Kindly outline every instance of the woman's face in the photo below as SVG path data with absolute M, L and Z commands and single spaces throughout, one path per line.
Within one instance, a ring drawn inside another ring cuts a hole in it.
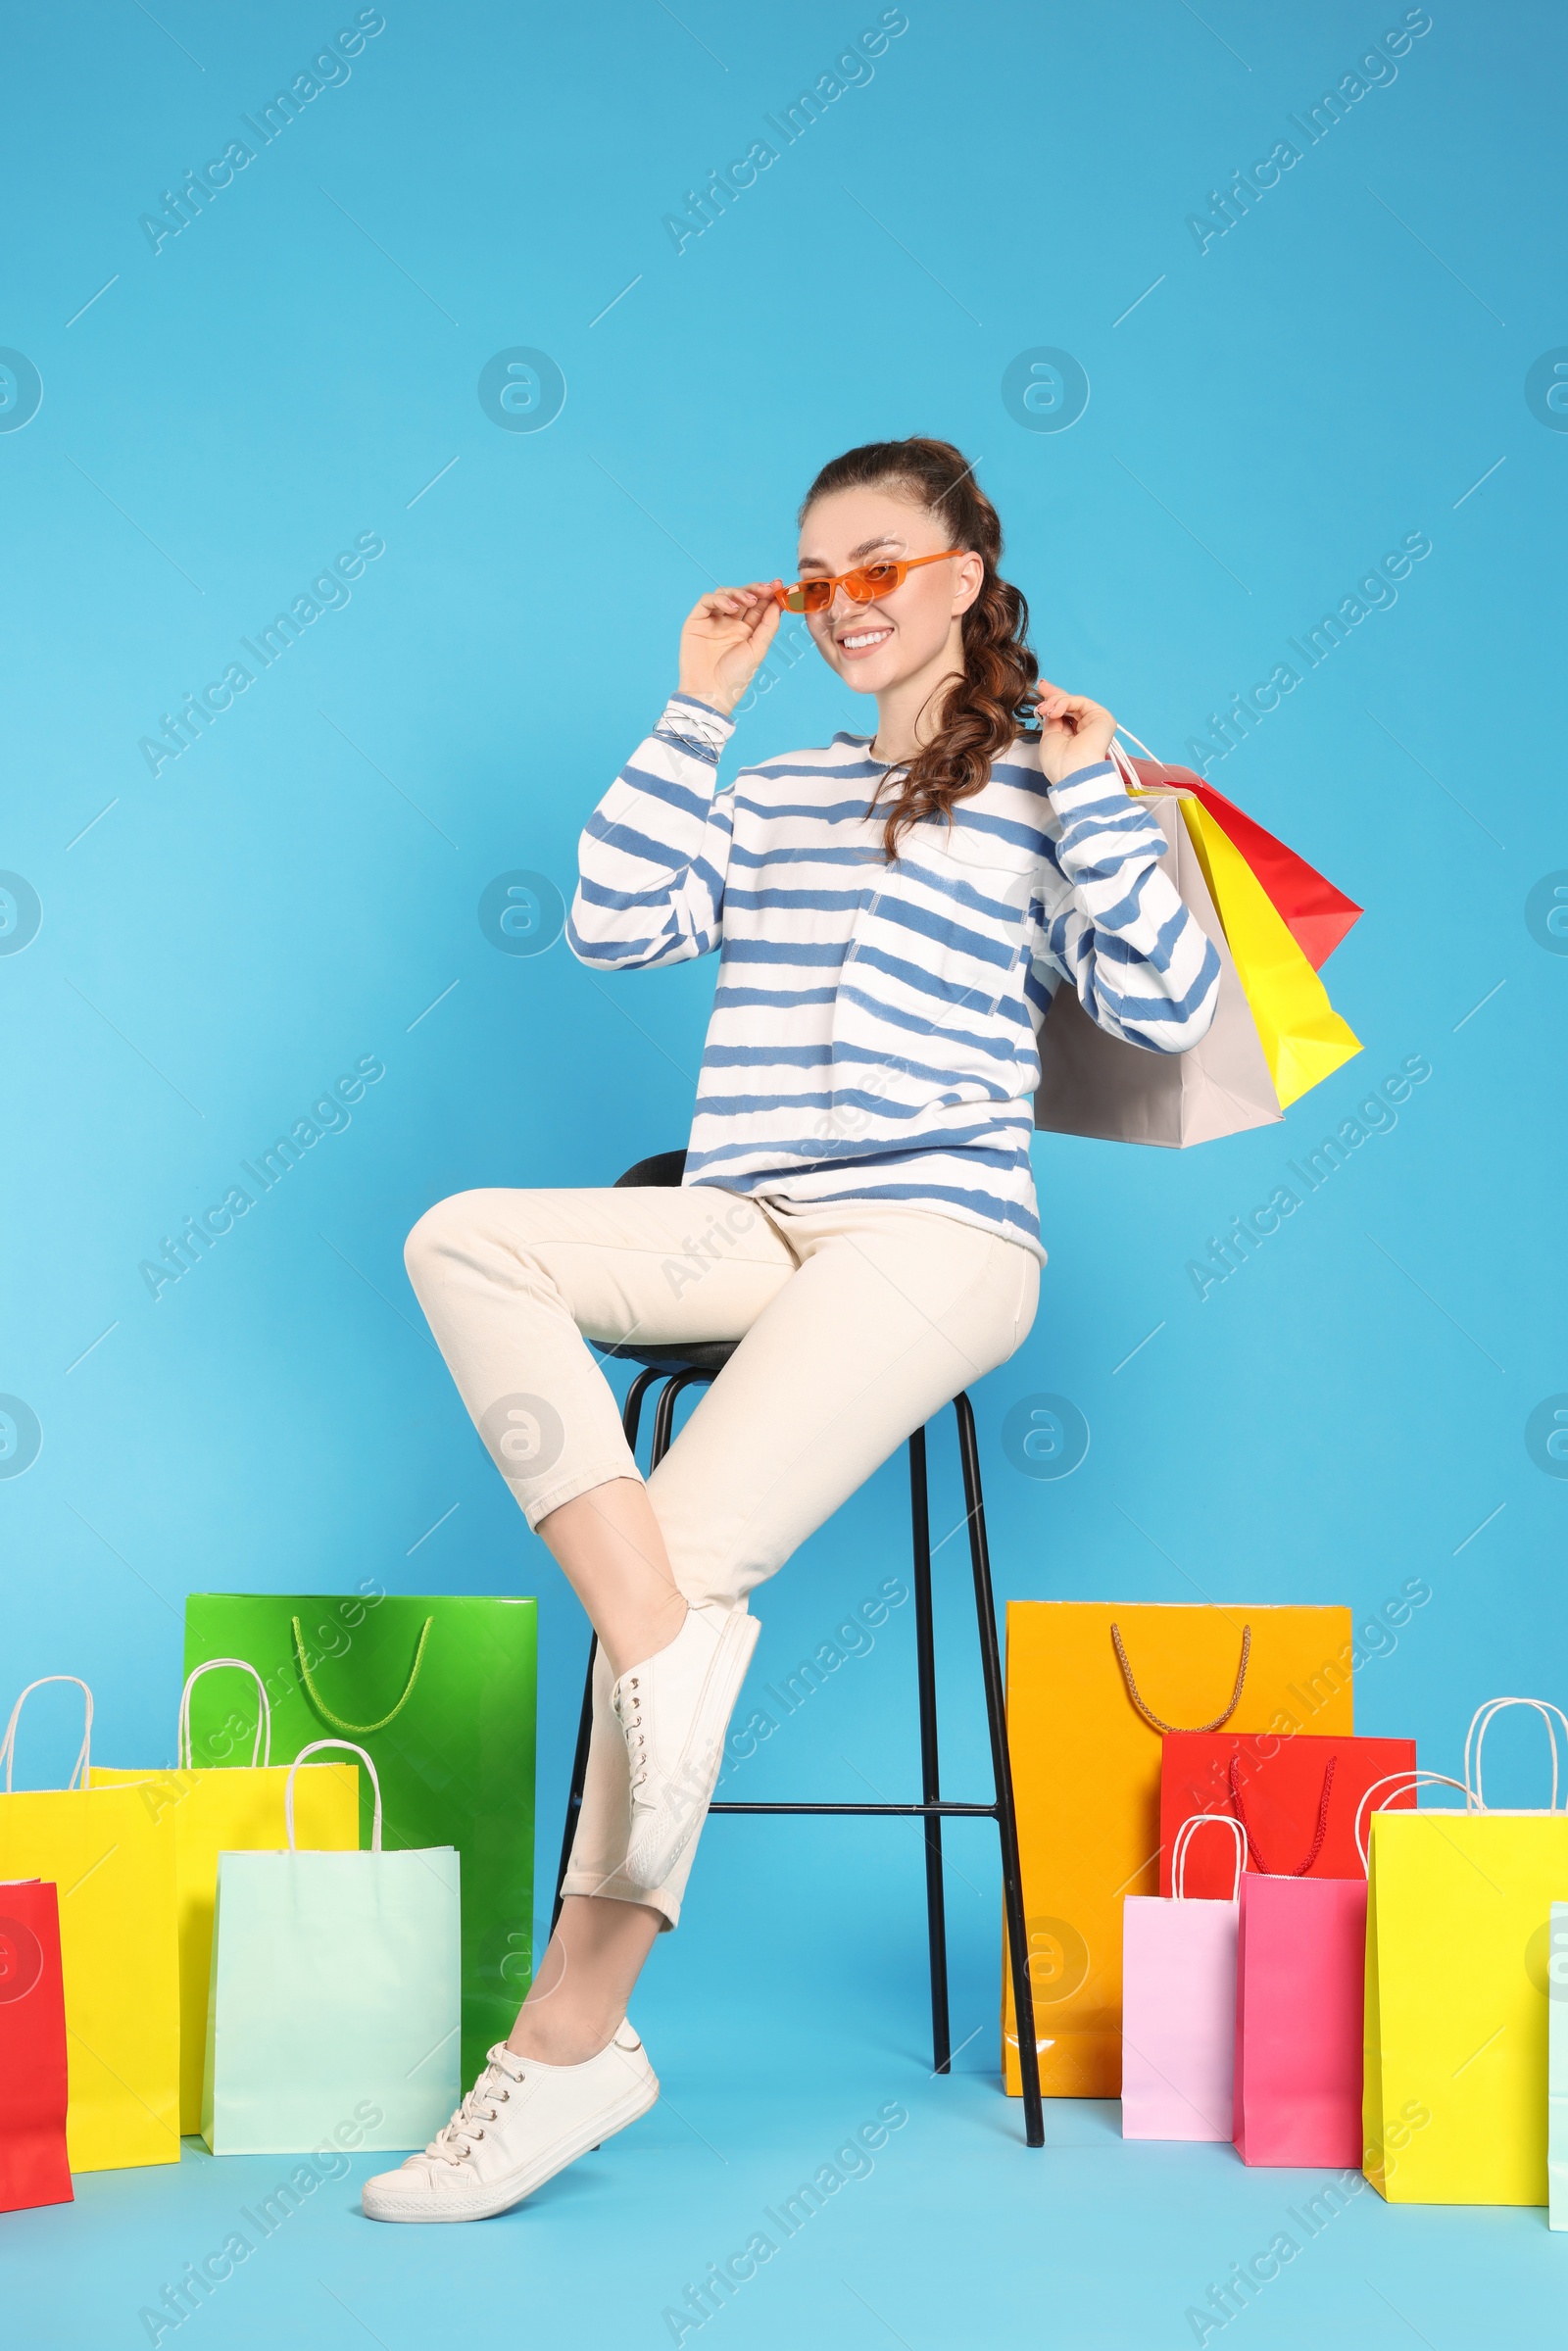
M 906 574 L 901 586 L 869 605 L 857 604 L 840 585 L 829 610 L 807 616 L 809 630 L 828 664 L 857 692 L 882 694 L 946 657 L 956 664 L 961 661 L 958 620 L 979 594 L 985 570 L 980 555 L 966 552 L 950 562 L 930 563 Z M 808 511 L 800 533 L 799 578 L 841 574 L 877 558 L 908 558 L 942 553 L 949 545 L 947 527 L 938 515 L 890 487 L 846 489 L 821 496 Z

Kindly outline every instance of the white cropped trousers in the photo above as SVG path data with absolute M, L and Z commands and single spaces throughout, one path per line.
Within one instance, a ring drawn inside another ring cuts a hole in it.
M 405 1250 L 411 1280 L 466 1408 L 532 1527 L 566 1501 L 615 1478 L 639 1478 L 612 1390 L 585 1341 L 659 1345 L 718 1339 L 740 1343 L 647 1483 L 677 1583 L 689 1603 L 739 1606 L 912 1433 L 961 1390 L 1006 1359 L 1028 1334 L 1038 1299 L 1039 1262 L 1032 1250 L 948 1216 L 897 1203 L 762 1201 L 708 1187 L 468 1192 L 439 1202 L 414 1228 Z M 650 1893 L 621 1875 L 629 1832 L 629 1774 L 623 1737 L 608 1703 L 612 1678 L 601 1650 L 595 1674 L 593 1727 L 585 1793 L 564 1890 L 650 1903 L 673 1927 L 697 1839 L 692 1837 L 665 1886 Z

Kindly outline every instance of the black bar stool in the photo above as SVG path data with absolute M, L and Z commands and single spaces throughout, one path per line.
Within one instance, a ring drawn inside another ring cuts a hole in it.
M 712 1814 L 818 1815 L 920 1818 L 924 1825 L 934 2071 L 951 2072 L 942 1826 L 945 1817 L 992 1819 L 999 1827 L 1005 1921 L 1018 2038 L 1027 2145 L 1043 2147 L 1044 2131 L 1012 1784 L 1005 1730 L 1004 1695 L 986 1534 L 977 1439 L 970 1401 L 962 1392 L 954 1398 L 965 1501 L 982 1669 L 996 1794 L 989 1804 L 944 1800 L 940 1794 L 926 1445 L 923 1427 L 908 1439 L 922 1789 L 921 1802 L 713 1802 Z M 671 1445 L 675 1402 L 685 1388 L 710 1383 L 728 1360 L 737 1342 L 706 1342 L 680 1346 L 625 1345 L 597 1351 L 643 1366 L 628 1392 L 622 1419 L 627 1441 L 635 1454 L 644 1399 L 662 1379 L 654 1416 L 651 1467 L 657 1467 Z M 590 1737 L 596 1639 L 592 1638 L 565 1818 L 552 1920 L 553 1933 L 583 1794 Z M 671 1151 L 641 1160 L 617 1180 L 617 1186 L 677 1187 L 684 1173 L 685 1151 Z

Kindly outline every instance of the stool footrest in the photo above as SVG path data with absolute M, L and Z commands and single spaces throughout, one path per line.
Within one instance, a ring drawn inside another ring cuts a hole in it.
M 967 1803 L 942 1800 L 922 1803 L 865 1802 L 714 1802 L 709 1806 L 710 1813 L 886 1816 L 892 1817 L 934 1816 L 999 1819 L 999 1807 L 994 1803 Z

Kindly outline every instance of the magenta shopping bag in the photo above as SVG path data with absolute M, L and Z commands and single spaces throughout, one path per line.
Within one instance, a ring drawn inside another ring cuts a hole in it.
M 1364 2152 L 1362 2108 L 1367 1898 L 1366 1881 L 1248 1875 L 1242 1879 L 1238 1934 L 1233 2136 L 1242 2160 L 1252 2165 L 1361 2167 Z M 1390 1773 L 1365 1790 L 1355 1813 L 1354 1834 L 1363 1873 L 1366 1867 L 1365 1816 L 1382 1789 L 1445 1781 L 1443 1775 L 1411 1770 Z
M 1365 1881 L 1246 1875 L 1242 1880 L 1238 1929 L 1234 2077 L 1234 2143 L 1246 2164 L 1358 2168 L 1362 2159 L 1363 2021 L 1367 1886 Z
M 1184 1821 L 1173 1841 L 1171 1898 L 1129 1896 L 1124 1901 L 1122 2117 L 1123 2138 L 1223 2141 L 1232 2138 L 1239 1891 L 1246 1860 L 1245 1832 L 1236 1820 L 1220 1815 L 1196 1815 Z M 1197 1829 L 1209 1822 L 1228 1831 L 1235 1842 L 1235 1881 L 1231 1899 L 1190 1898 L 1185 1893 L 1187 1854 Z

